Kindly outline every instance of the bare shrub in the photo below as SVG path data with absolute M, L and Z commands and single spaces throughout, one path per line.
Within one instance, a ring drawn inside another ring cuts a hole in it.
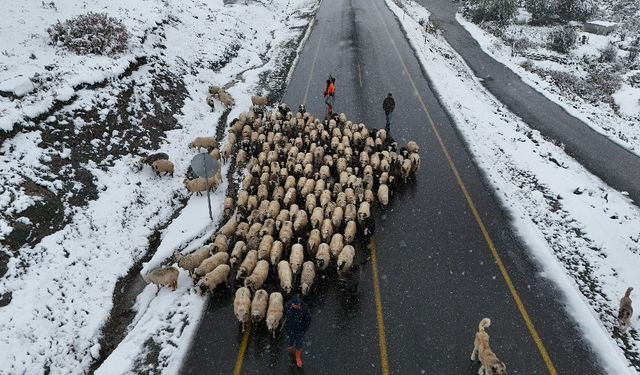
M 617 57 L 618 51 L 618 49 L 614 44 L 610 43 L 604 48 L 600 52 L 599 62 L 606 62 L 611 63 L 615 61 Z
M 555 29 L 549 34 L 548 45 L 550 49 L 560 53 L 564 53 L 565 54 L 571 51 L 575 45 L 577 38 L 577 34 L 575 30 L 570 27 L 566 26 L 564 27 Z
M 558 2 L 554 1 L 544 0 L 525 0 L 525 8 L 531 13 L 532 17 L 530 23 L 534 25 L 547 25 L 557 21 L 559 19 L 557 11 L 558 11 Z
M 596 0 L 559 0 L 557 10 L 559 15 L 562 20 L 567 21 L 575 20 L 576 21 L 585 21 L 594 14 L 597 10 Z
M 89 13 L 77 16 L 63 22 L 59 21 L 47 29 L 53 43 L 59 46 L 63 46 L 78 54 L 90 54 L 113 55 L 123 51 L 127 49 L 129 34 L 125 27 L 120 20 L 109 16 L 105 13 L 99 13 L 89 12 Z
M 516 0 L 469 0 L 465 6 L 463 12 L 464 16 L 469 18 L 473 22 L 479 24 L 487 22 L 494 22 L 501 27 L 506 26 L 514 15 L 518 4 Z

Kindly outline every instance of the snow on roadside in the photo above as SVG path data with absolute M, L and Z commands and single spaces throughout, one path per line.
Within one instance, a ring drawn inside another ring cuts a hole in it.
M 450 77 L 446 80 L 433 80 L 432 84 L 466 141 L 478 165 L 482 168 L 503 206 L 510 210 L 514 228 L 540 265 L 543 275 L 556 283 L 565 296 L 569 314 L 573 317 L 609 374 L 631 374 L 640 369 L 640 336 L 635 326 L 622 337 L 614 331 L 619 300 L 628 286 L 640 287 L 640 210 L 625 196 L 609 187 L 564 153 L 561 148 L 548 141 L 509 111 L 485 89 L 462 59 L 448 44 L 442 36 L 428 33 L 417 23 L 421 19 L 428 20 L 430 12 L 413 2 L 386 0 L 388 6 L 397 16 L 425 71 L 431 76 Z M 632 321 L 637 326 L 637 312 Z
M 141 17 L 155 25 L 157 12 L 172 19 L 163 32 L 167 42 L 159 59 L 184 81 L 189 95 L 180 114 L 175 114 L 181 128 L 167 132 L 166 141 L 159 150 L 168 153 L 176 166 L 176 176 L 157 178 L 147 166 L 140 173 L 134 166 L 139 158 L 129 155 L 116 160 L 107 168 L 90 161 L 87 166 L 96 179 L 98 197 L 82 208 L 68 207 L 70 222 L 62 229 L 46 237 L 34 247 L 24 247 L 9 261 L 7 274 L 0 280 L 0 295 L 7 292 L 12 294 L 11 304 L 0 308 L 0 354 L 0 373 L 84 373 L 99 356 L 101 330 L 111 310 L 115 283 L 148 251 L 150 237 L 158 227 L 163 226 L 181 206 L 181 197 L 186 193 L 182 182 L 190 159 L 196 152 L 186 147 L 195 136 L 212 135 L 221 115 L 220 104 L 214 113 L 204 102 L 209 84 L 227 85 L 237 104 L 229 118 L 249 107 L 249 94 L 256 91 L 261 74 L 279 65 L 277 59 L 286 43 L 301 36 L 304 20 L 297 18 L 314 10 L 316 0 L 308 0 L 291 5 L 286 0 L 275 0 L 266 4 L 254 2 L 226 5 L 220 0 L 207 3 L 189 1 L 169 4 L 158 1 L 141 2 L 151 7 L 132 11 L 124 3 L 106 7 L 105 11 L 123 12 L 135 20 Z M 159 365 L 167 374 L 176 372 L 205 300 L 189 292 L 189 279 L 181 275 L 179 292 L 173 293 L 163 290 L 156 294 L 153 286 L 147 287 L 136 302 L 137 313 L 127 337 L 100 369 L 107 373 L 132 372 L 146 350 L 146 344 L 150 339 L 160 348 Z M 160 251 L 145 270 L 166 260 L 177 249 L 197 247 L 214 229 L 206 213 L 206 198 L 192 197 L 183 212 L 164 233 Z M 11 149 L 10 155 L 22 155 L 19 160 L 2 159 L 3 167 L 16 164 L 41 168 L 40 158 L 47 158 L 51 150 L 38 149 L 39 131 L 34 131 L 9 138 L 3 145 L 3 151 Z M 97 97 L 113 104 L 113 92 L 83 90 L 70 108 L 92 108 L 91 102 Z M 143 68 L 135 74 L 138 84 L 134 90 L 139 107 L 156 104 L 164 107 L 146 92 L 137 92 L 149 71 Z M 222 68 L 213 66 L 231 41 L 238 47 Z M 218 218 L 227 185 L 223 183 L 215 193 L 214 208 Z M 37 51 L 49 51 L 40 35 L 37 45 L 30 45 Z M 67 61 L 59 61 L 59 65 L 73 70 L 75 65 Z M 97 60 L 105 66 L 115 66 L 114 61 Z M 63 3 L 81 9 L 81 4 L 68 1 Z M 49 100 L 39 96 L 38 100 L 44 106 Z M 45 17 L 41 17 L 44 27 L 50 21 Z M 6 103 L 6 98 L 0 98 L 0 107 Z M 68 150 L 62 152 L 63 156 L 75 152 Z M 26 200 L 11 203 L 31 204 Z
M 626 85 L 628 89 L 624 90 L 618 90 L 614 96 L 618 105 L 620 104 L 622 116 L 617 115 L 609 105 L 605 103 L 598 106 L 591 104 L 575 95 L 569 97 L 566 91 L 535 73 L 526 70 L 521 64 L 527 61 L 526 57 L 512 53 L 512 48 L 504 44 L 501 39 L 486 32 L 477 25 L 466 20 L 459 12 L 455 18 L 471 35 L 478 43 L 484 52 L 510 69 L 520 77 L 524 82 L 537 91 L 566 110 L 569 114 L 577 118 L 595 130 L 634 153 L 640 156 L 640 107 L 638 91 Z M 604 48 L 610 40 L 603 36 L 587 34 L 594 41 L 590 47 L 584 46 L 580 47 L 583 55 L 594 54 L 598 52 L 598 43 Z M 553 70 L 568 70 L 572 73 L 580 74 L 575 66 L 568 67 L 548 61 L 530 61 L 535 65 L 548 68 L 545 64 L 551 64 Z

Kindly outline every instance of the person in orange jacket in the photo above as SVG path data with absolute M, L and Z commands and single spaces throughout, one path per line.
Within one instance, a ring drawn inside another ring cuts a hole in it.
M 324 93 L 325 103 L 327 106 L 328 113 L 328 117 L 331 118 L 333 114 L 333 108 L 336 91 L 335 80 L 335 78 L 331 76 L 327 80 L 327 86 Z

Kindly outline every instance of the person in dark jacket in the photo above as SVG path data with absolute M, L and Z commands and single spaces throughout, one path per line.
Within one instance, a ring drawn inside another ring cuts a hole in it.
M 391 115 L 395 107 L 395 101 L 390 92 L 386 97 L 383 102 L 383 109 L 385 113 L 386 119 L 386 130 L 389 132 Z
M 295 354 L 296 364 L 298 367 L 302 367 L 303 363 L 302 358 L 302 351 L 304 344 L 304 336 L 309 327 L 311 318 L 308 307 L 302 300 L 300 296 L 296 294 L 287 305 L 286 310 L 286 318 L 284 326 L 287 334 L 288 351 Z
M 328 113 L 328 117 L 331 118 L 333 114 L 333 107 L 336 93 L 335 78 L 330 75 L 328 80 L 327 78 L 327 85 L 324 93 L 325 103 L 327 106 Z

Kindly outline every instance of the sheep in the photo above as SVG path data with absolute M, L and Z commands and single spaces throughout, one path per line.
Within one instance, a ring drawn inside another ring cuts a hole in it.
M 217 174 L 215 177 L 210 177 L 207 181 L 203 178 L 199 178 L 192 180 L 185 179 L 183 182 L 187 190 L 191 193 L 196 193 L 196 195 L 202 195 L 202 191 L 203 192 L 207 191 L 207 184 L 210 190 L 214 190 L 219 183 L 219 178 Z
M 272 245 L 273 245 L 274 239 L 273 237 L 269 235 L 265 235 L 260 242 L 258 250 L 258 255 L 259 259 L 270 259 L 270 253 Z
M 345 207 L 344 212 L 344 220 L 347 221 L 352 221 L 356 220 L 357 216 L 357 210 L 355 205 L 353 204 L 349 204 Z
M 228 251 L 228 242 L 227 237 L 223 234 L 220 234 L 216 235 L 211 248 L 211 252 L 215 254 L 216 253 L 222 252 L 227 253 Z
M 250 250 L 242 262 L 238 271 L 236 275 L 236 279 L 239 280 L 244 278 L 251 274 L 254 270 L 257 264 L 258 260 L 258 254 L 256 250 Z
M 419 153 L 419 148 L 418 144 L 414 141 L 410 141 L 409 143 L 408 141 L 406 148 L 408 152 L 413 153 Z
M 145 156 L 140 159 L 139 170 L 141 170 L 144 164 L 151 166 L 155 161 L 160 160 L 169 160 L 169 156 L 165 153 L 157 153 Z
M 280 281 L 280 285 L 283 292 L 287 294 L 291 293 L 292 289 L 292 271 L 289 262 L 285 260 L 281 260 L 277 266 L 278 273 L 278 277 Z
M 264 106 L 268 105 L 268 98 L 265 96 L 258 96 L 254 95 L 252 96 L 251 97 L 251 102 L 253 106 Z
M 273 235 L 275 231 L 275 220 L 271 218 L 265 220 L 260 230 L 259 235 L 263 236 L 268 235 L 273 236 Z
M 251 293 L 249 289 L 245 287 L 242 287 L 237 290 L 235 294 L 234 305 L 234 314 L 240 323 L 242 328 L 242 332 L 244 332 L 246 323 L 249 321 L 251 313 Z
M 207 258 L 211 255 L 211 246 L 203 246 L 197 250 L 187 255 L 183 255 L 178 252 L 175 255 L 179 267 L 187 271 L 192 274 L 197 267 Z
M 389 201 L 389 189 L 387 185 L 383 184 L 381 185 L 380 185 L 378 189 L 377 198 L 382 207 L 386 207 L 388 205 Z
M 178 269 L 171 267 L 163 267 L 155 269 L 147 274 L 143 278 L 146 283 L 152 283 L 158 286 L 158 291 L 161 286 L 168 286 L 174 291 L 176 291 L 179 273 Z
M 344 238 L 345 242 L 349 244 L 350 243 L 354 241 L 357 231 L 357 227 L 355 222 L 353 221 L 348 221 L 346 227 L 344 231 Z
M 280 240 L 282 241 L 285 247 L 288 247 L 291 242 L 293 238 L 293 229 L 294 231 L 293 223 L 290 221 L 285 221 L 282 226 L 279 233 Z
M 295 233 L 300 233 L 302 229 L 306 228 L 308 224 L 308 219 L 306 211 L 302 210 L 298 210 L 296 214 L 293 226 Z
M 218 98 L 226 108 L 229 108 L 235 105 L 235 102 L 233 98 L 230 94 L 223 90 L 218 91 Z
M 244 222 L 239 222 L 236 228 L 235 235 L 236 239 L 247 239 L 247 234 L 250 227 L 248 223 Z
M 263 320 L 264 320 L 266 315 L 268 304 L 269 294 L 263 289 L 258 289 L 255 294 L 253 300 L 251 304 L 251 315 L 253 323 L 258 323 Z
M 245 279 L 244 285 L 252 290 L 256 290 L 262 287 L 268 276 L 269 270 L 269 263 L 265 260 L 259 260 L 256 265 L 256 266 L 250 276 Z
M 277 230 L 279 230 L 282 228 L 282 224 L 290 219 L 290 215 L 289 210 L 285 209 L 284 209 L 280 211 L 275 220 L 275 225 Z
M 302 265 L 304 261 L 304 252 L 302 244 L 293 244 L 291 251 L 290 260 L 289 260 L 291 267 L 292 271 L 294 275 L 298 275 L 301 270 Z
M 342 276 L 348 272 L 351 268 L 353 264 L 355 256 L 355 248 L 350 245 L 346 245 L 342 250 L 338 256 L 337 265 L 338 273 Z
M 277 331 L 283 316 L 283 298 L 281 293 L 278 292 L 274 292 L 270 294 L 268 307 L 266 319 L 266 324 L 269 332 L 272 333 L 273 338 L 275 339 Z
M 333 236 L 333 232 L 334 230 L 332 220 L 328 219 L 325 219 L 322 224 L 320 232 L 321 232 L 321 236 L 323 240 L 323 241 L 327 241 Z
M 269 202 L 267 216 L 269 218 L 276 218 L 281 209 L 280 203 L 276 200 L 272 200 L 274 201 Z
M 208 91 L 210 95 L 214 95 L 219 93 L 222 90 L 221 87 L 212 85 L 213 86 L 209 86 Z
M 333 226 L 336 229 L 341 227 L 343 222 L 344 214 L 344 209 L 341 207 L 335 207 L 332 214 L 330 218 Z
M 319 227 L 324 217 L 324 211 L 322 207 L 315 207 L 312 212 L 310 220 L 311 226 L 314 229 Z
M 316 229 L 313 229 L 310 233 L 308 239 L 308 248 L 309 252 L 314 256 L 316 252 L 318 247 L 322 241 L 321 240 L 321 234 L 320 230 Z
M 189 144 L 189 148 L 196 148 L 198 152 L 202 148 L 207 149 L 207 151 L 211 151 L 212 149 L 216 148 L 218 144 L 215 138 L 216 137 L 197 137 Z
M 152 168 L 158 177 L 162 171 L 163 173 L 164 171 L 164 175 L 170 174 L 172 178 L 174 174 L 174 165 L 171 161 L 167 160 L 157 160 L 152 163 Z
M 359 207 L 358 209 L 357 218 L 358 216 L 358 221 L 360 224 L 364 223 L 365 219 L 366 219 L 370 217 L 370 204 L 367 202 L 362 202 Z
M 247 232 L 247 237 L 250 238 L 258 236 L 259 233 L 262 228 L 262 224 L 259 222 L 254 222 L 250 227 L 248 233 Z
M 420 158 L 419 154 L 415 153 L 412 153 L 409 158 L 411 162 L 412 167 L 411 168 L 411 172 L 414 173 L 419 169 L 420 165 Z
M 317 202 L 315 194 L 311 193 L 310 193 L 306 195 L 306 199 L 305 208 L 309 214 L 311 214 L 315 208 L 317 204 Z
M 301 275 L 301 291 L 304 296 L 308 295 L 316 276 L 314 263 L 310 261 L 306 261 L 303 265 Z
M 229 255 L 225 252 L 221 252 L 213 255 L 204 260 L 195 270 L 193 274 L 197 277 L 201 277 L 214 270 L 218 266 L 227 263 L 229 259 Z
M 273 243 L 270 254 L 270 261 L 271 265 L 275 266 L 280 260 L 282 256 L 284 251 L 284 247 L 283 242 L 277 240 L 273 242 Z
M 233 249 L 231 253 L 230 262 L 231 267 L 235 268 L 238 264 L 244 257 L 246 255 L 247 249 L 246 243 L 243 241 L 237 241 L 235 244 Z M 219 253 L 222 254 L 227 254 L 225 253 Z
M 206 274 L 200 281 L 200 293 L 203 294 L 207 288 L 212 294 L 216 288 L 222 284 L 228 285 L 228 279 L 230 268 L 228 264 L 222 264 L 217 266 L 214 270 Z
M 234 206 L 234 199 L 231 197 L 226 197 L 223 205 L 224 215 L 226 216 L 230 215 L 233 210 Z
M 330 247 L 327 243 L 321 243 L 319 246 L 315 256 L 315 261 L 316 265 L 320 270 L 324 271 L 328 267 L 331 258 Z

